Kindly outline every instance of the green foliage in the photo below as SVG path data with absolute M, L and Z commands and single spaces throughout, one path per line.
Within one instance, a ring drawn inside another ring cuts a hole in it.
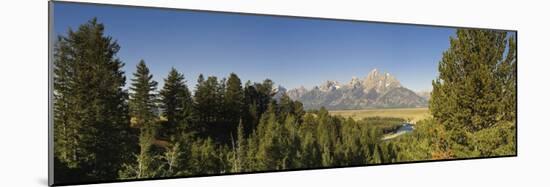
M 161 159 L 164 160 L 164 173 L 161 175 L 165 177 L 176 176 L 180 175 L 181 171 L 178 170 L 178 166 L 180 166 L 184 164 L 180 162 L 183 161 L 180 159 L 184 153 L 182 145 L 178 142 L 175 142 L 162 156 L 161 154 Z
M 192 101 L 191 94 L 185 83 L 184 75 L 179 73 L 176 69 L 172 68 L 168 75 L 168 77 L 164 79 L 164 84 L 163 88 L 160 92 L 160 97 L 161 103 L 160 107 L 163 111 L 163 115 L 165 116 L 167 121 L 163 125 L 162 133 L 164 131 L 163 137 L 169 138 L 170 137 L 176 135 L 183 130 L 182 125 L 191 123 L 192 118 Z
M 244 130 L 248 136 L 258 125 L 262 114 L 267 110 L 269 105 L 273 102 L 273 83 L 270 79 L 266 79 L 261 83 L 252 83 L 249 81 L 245 84 L 244 93 L 244 98 L 241 115 L 243 120 Z
M 451 143 L 448 134 L 445 130 L 442 125 L 437 125 L 433 119 L 425 119 L 427 120 L 420 121 L 414 126 L 415 130 L 412 133 L 401 136 L 392 141 L 398 150 L 398 154 L 397 155 L 398 161 L 413 161 L 422 160 L 445 159 L 451 159 L 454 153 L 451 149 Z
M 364 164 L 363 145 L 361 142 L 362 135 L 361 132 L 361 126 L 355 121 L 351 118 L 347 118 L 342 126 L 341 132 L 342 138 L 338 147 L 339 156 L 342 161 L 339 162 L 338 165 L 359 165 Z
M 244 92 L 242 87 L 240 78 L 232 72 L 227 80 L 227 85 L 224 96 L 224 107 L 225 109 L 223 115 L 226 115 L 226 120 L 228 124 L 235 128 L 239 122 L 241 118 L 241 111 L 243 106 L 244 98 Z
M 258 163 L 258 170 L 270 170 L 281 169 L 282 165 L 281 162 L 283 158 L 282 151 L 283 148 L 281 143 L 281 136 L 280 136 L 282 129 L 281 130 L 282 125 L 278 121 L 273 110 L 269 110 L 266 115 L 263 115 L 258 128 L 259 143 L 258 147 L 258 151 L 256 155 Z
M 224 163 L 224 159 L 218 150 L 213 140 L 209 138 L 205 140 L 201 140 L 195 141 L 191 147 L 191 156 L 189 164 L 190 170 L 191 168 L 191 173 L 196 174 L 210 174 L 221 173 Z
M 457 29 L 456 38 L 450 39 L 451 47 L 443 53 L 443 57 L 439 64 L 439 75 L 433 83 L 433 90 L 430 102 L 430 110 L 437 122 L 442 124 L 449 130 L 464 130 L 468 132 L 474 132 L 495 126 L 500 120 L 512 120 L 515 116 L 515 65 L 516 61 L 515 48 L 515 42 L 513 36 L 508 36 L 508 32 L 474 29 Z
M 123 89 L 125 82 L 125 77 L 122 71 L 123 63 L 115 56 L 120 47 L 112 38 L 104 35 L 104 27 L 95 18 L 80 26 L 76 31 L 69 30 L 67 36 L 60 36 L 56 42 L 54 51 L 54 136 L 55 156 L 58 161 L 55 168 L 69 168 L 79 174 L 78 178 L 67 174 L 68 178 L 55 178 L 64 181 L 83 181 L 115 178 L 121 162 L 131 158 L 130 154 L 135 147 L 131 146 L 131 142 L 135 140 L 129 124 L 128 109 L 126 102 L 127 94 Z M 111 142 L 118 142 L 118 146 L 111 146 Z
M 156 114 L 155 112 L 157 99 L 157 95 L 155 93 L 157 86 L 157 82 L 153 80 L 153 77 L 150 73 L 148 68 L 143 60 L 140 60 L 137 66 L 137 70 L 133 75 L 132 83 L 130 89 L 131 90 L 129 103 L 130 105 L 130 114 L 135 120 L 135 126 L 139 128 L 153 128 L 154 122 L 156 118 Z
M 244 136 L 244 128 L 242 122 L 240 122 L 238 127 L 237 138 L 236 142 L 232 142 L 232 151 L 229 160 L 231 162 L 232 168 L 231 167 L 231 172 L 239 173 L 244 171 L 247 163 L 246 162 L 247 151 L 246 144 L 246 140 Z
M 126 163 L 124 163 L 124 167 L 119 173 L 120 177 L 124 179 L 127 178 L 148 178 L 160 176 L 159 156 L 153 150 L 153 144 L 156 140 L 155 138 L 157 127 L 157 116 L 155 112 L 156 106 L 157 96 L 154 92 L 156 91 L 157 82 L 153 80 L 148 68 L 142 59 L 137 66 L 137 69 L 134 75 L 130 89 L 132 91 L 129 103 L 131 107 L 130 114 L 134 121 L 135 119 L 134 127 L 139 128 L 140 129 L 139 140 L 139 151 L 135 156 L 135 161 Z
M 139 145 L 140 149 L 139 153 L 134 155 L 135 156 L 135 160 L 131 162 L 123 163 L 122 168 L 119 172 L 119 179 L 133 179 L 148 178 L 157 177 L 161 175 L 161 171 L 159 159 L 159 156 L 154 154 L 153 149 L 154 133 L 155 135 L 154 129 L 150 128 L 146 128 L 142 127 L 139 138 Z
M 482 130 L 473 135 L 473 139 L 471 144 L 475 152 L 479 152 L 479 156 L 493 156 L 514 155 L 516 152 L 516 138 L 515 134 L 516 130 L 515 123 L 513 122 L 503 122 L 500 124 L 496 125 L 496 127 Z
M 516 130 L 512 128 L 505 128 L 512 131 L 500 131 L 506 124 L 515 123 L 516 101 L 516 47 L 515 36 L 503 31 L 497 31 L 474 29 L 457 29 L 456 38 L 450 39 L 451 47 L 443 53 L 443 57 L 439 64 L 439 75 L 433 83 L 433 90 L 430 102 L 430 110 L 436 123 L 443 125 L 448 132 L 452 148 L 458 157 L 468 157 L 489 156 L 496 155 L 488 147 L 499 145 L 507 147 L 512 141 L 497 140 L 497 138 L 490 139 L 487 135 L 498 132 L 509 133 L 504 137 L 509 137 Z M 507 155 L 513 154 L 515 150 L 508 148 L 492 147 L 493 149 L 508 150 Z M 501 141 L 507 145 L 500 144 L 494 141 Z
M 195 105 L 195 109 L 199 117 L 199 123 L 211 123 L 216 121 L 220 115 L 219 106 L 221 106 L 221 96 L 219 92 L 221 86 L 218 81 L 217 77 L 211 75 L 206 81 L 202 81 L 199 79 L 196 89 L 194 97 Z

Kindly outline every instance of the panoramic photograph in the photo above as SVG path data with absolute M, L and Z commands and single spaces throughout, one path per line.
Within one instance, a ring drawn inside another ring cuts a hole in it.
M 387 23 L 201 11 L 59 2 L 53 2 L 50 7 L 52 102 L 53 149 L 50 156 L 53 161 L 54 185 L 60 185 L 233 174 L 331 168 L 513 156 L 517 156 L 517 56 L 516 31 Z

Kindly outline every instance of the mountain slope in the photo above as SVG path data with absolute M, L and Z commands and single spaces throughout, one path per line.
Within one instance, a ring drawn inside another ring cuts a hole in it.
M 427 101 L 423 98 L 419 96 L 414 92 L 406 88 L 402 87 L 398 88 L 394 88 L 378 98 L 377 99 L 375 103 L 375 106 L 380 107 L 417 107 L 426 105 Z
M 344 109 L 354 109 L 400 107 L 420 107 L 427 106 L 427 100 L 419 96 L 414 92 L 402 86 L 398 80 L 389 73 L 379 73 L 377 69 L 372 69 L 364 79 L 353 77 L 348 84 L 341 84 L 336 81 L 326 81 L 320 85 L 308 90 L 303 87 L 289 90 L 286 92 L 292 99 L 300 101 L 304 104 L 304 109 L 316 109 L 323 107 L 333 110 Z

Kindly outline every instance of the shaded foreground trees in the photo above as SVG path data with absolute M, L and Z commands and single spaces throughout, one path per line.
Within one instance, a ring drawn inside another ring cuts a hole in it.
M 381 137 L 405 120 L 396 118 L 368 118 L 361 120 L 332 116 L 323 108 L 316 111 L 304 112 L 302 103 L 290 99 L 287 95 L 274 99 L 273 81 L 267 79 L 260 83 L 247 82 L 243 85 L 238 75 L 232 73 L 226 78 L 199 75 L 193 95 L 189 90 L 183 74 L 172 68 L 165 79 L 163 87 L 157 91 L 157 84 L 144 61 L 140 61 L 133 76 L 129 95 L 124 88 L 125 80 L 122 62 L 115 57 L 119 47 L 111 38 L 103 35 L 104 27 L 94 19 L 80 27 L 76 32 L 69 30 L 67 36 L 58 38 L 55 49 L 54 106 L 55 183 L 66 183 L 109 180 L 201 175 L 209 174 L 348 166 L 422 160 L 515 154 L 515 38 L 503 32 L 484 32 L 458 29 L 457 38 L 451 39 L 451 48 L 445 53 L 440 65 L 440 76 L 433 83 L 434 88 L 430 108 L 434 118 L 418 122 L 414 132 L 389 141 L 381 141 Z
M 65 182 L 72 182 L 93 181 L 117 178 L 117 173 L 122 163 L 131 158 L 131 153 L 137 150 L 131 145 L 137 141 L 132 135 L 134 130 L 130 128 L 127 101 L 128 94 L 123 88 L 126 79 L 121 69 L 124 64 L 115 56 L 120 47 L 111 37 L 104 36 L 104 25 L 99 23 L 95 18 L 79 27 L 77 31 L 69 30 L 66 37 L 59 37 L 55 45 L 54 62 L 54 124 L 55 168 L 66 168 L 71 171 L 57 171 L 56 180 L 61 179 Z M 112 146 L 115 141 L 117 146 Z

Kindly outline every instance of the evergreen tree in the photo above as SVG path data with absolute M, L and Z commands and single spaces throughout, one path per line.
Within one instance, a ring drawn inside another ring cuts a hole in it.
M 443 57 L 439 64 L 439 75 L 433 83 L 433 90 L 430 102 L 430 110 L 437 122 L 443 124 L 448 130 L 474 132 L 495 126 L 499 120 L 512 120 L 515 116 L 515 69 L 516 57 L 514 36 L 510 36 L 507 32 L 501 31 L 474 29 L 458 29 L 455 37 L 450 40 L 450 48 L 443 53 Z
M 246 146 L 246 161 L 244 164 L 244 169 L 249 172 L 252 171 L 257 171 L 260 169 L 258 165 L 257 154 L 258 150 L 259 138 L 257 135 L 256 131 L 252 131 L 252 133 L 248 136 Z
M 130 89 L 132 91 L 130 99 L 131 113 L 135 126 L 140 129 L 139 142 L 140 151 L 136 157 L 136 163 L 133 165 L 127 164 L 124 171 L 122 172 L 121 177 L 126 178 L 148 178 L 157 176 L 158 171 L 158 167 L 156 164 L 156 156 L 152 149 L 155 140 L 156 128 L 156 121 L 157 117 L 155 113 L 156 94 L 154 93 L 156 90 L 157 84 L 150 73 L 148 68 L 142 59 L 137 65 L 137 69 L 134 75 Z
M 192 104 L 191 94 L 185 83 L 184 75 L 179 73 L 176 69 L 172 68 L 168 75 L 164 80 L 164 86 L 160 92 L 161 106 L 163 114 L 167 121 L 164 125 L 165 127 L 163 128 L 164 136 L 168 138 L 172 136 L 176 135 L 183 130 L 182 124 L 183 125 L 189 124 L 191 120 Z
M 69 30 L 66 36 L 60 36 L 55 44 L 54 56 L 54 140 L 56 163 L 56 168 L 65 168 L 76 169 L 74 178 L 55 178 L 65 182 L 75 181 L 79 182 L 91 180 L 107 180 L 116 178 L 120 163 L 131 157 L 130 153 L 135 149 L 130 142 L 134 141 L 127 114 L 128 108 L 126 103 L 127 93 L 123 88 L 125 84 L 124 72 L 120 69 L 125 65 L 116 56 L 120 48 L 118 44 L 110 37 L 104 35 L 105 27 L 94 18 L 81 26 L 75 31 Z
M 207 111 L 207 90 L 205 90 L 205 81 L 204 77 L 201 73 L 198 77 L 194 95 L 193 98 L 194 101 L 193 106 L 195 112 L 196 110 L 196 118 L 197 116 L 196 122 L 200 125 L 198 131 L 203 131 L 204 125 L 203 125 L 206 121 L 208 114 L 203 112 Z
M 225 116 L 227 116 L 227 120 L 232 128 L 235 128 L 239 122 L 241 118 L 241 111 L 243 106 L 244 96 L 243 90 L 242 88 L 241 81 L 237 75 L 233 73 L 231 73 L 227 81 L 227 85 L 224 96 L 224 107 L 226 108 L 225 112 Z
M 302 146 L 301 153 L 302 154 L 300 159 L 303 166 L 307 168 L 317 168 L 322 166 L 321 157 L 321 151 L 319 147 L 319 145 L 313 134 L 314 133 L 309 133 L 305 133 L 305 134 Z
M 283 145 L 283 159 L 282 164 L 283 164 L 282 168 L 287 169 L 296 168 L 300 168 L 301 164 L 299 160 L 299 151 L 301 147 L 301 143 L 299 135 L 299 126 L 298 122 L 293 115 L 287 115 L 284 121 L 282 131 L 280 135 L 281 141 Z
M 244 136 L 244 131 L 242 122 L 238 124 L 237 131 L 237 137 L 236 141 L 232 145 L 232 154 L 233 154 L 231 159 L 232 163 L 232 172 L 238 172 L 236 173 L 242 172 L 244 171 L 246 164 L 246 140 Z
M 281 161 L 283 157 L 281 143 L 279 137 L 282 125 L 280 125 L 276 117 L 274 106 L 269 105 L 268 109 L 265 115 L 263 115 L 258 126 L 258 134 L 259 138 L 258 151 L 256 156 L 258 161 L 258 167 L 262 170 L 270 170 L 281 169 Z
M 191 123 L 192 124 L 193 103 L 190 92 L 185 83 L 184 75 L 180 73 L 173 67 L 164 81 L 163 89 L 160 91 L 161 103 L 161 107 L 166 118 L 166 122 L 160 130 L 164 138 L 168 138 L 171 143 L 161 157 L 164 162 L 163 167 L 164 170 L 162 176 L 168 177 L 175 176 L 179 176 L 187 174 L 191 174 L 188 166 L 191 152 L 191 146 L 193 139 Z
M 299 101 L 294 101 L 293 104 L 294 104 L 293 108 L 294 110 L 294 114 L 296 117 L 299 123 L 303 122 L 302 121 L 302 117 L 305 115 L 304 106 L 303 108 L 303 103 L 302 103 Z
M 220 96 L 218 95 L 220 88 L 218 80 L 216 76 L 210 76 L 206 81 L 200 74 L 194 97 L 195 103 L 195 109 L 199 116 L 199 123 L 204 124 L 210 124 L 217 121 L 218 116 L 219 112 L 220 100 Z
M 135 122 L 135 125 L 140 128 L 154 128 L 154 121 L 157 117 L 155 112 L 156 108 L 157 95 L 155 93 L 157 86 L 157 82 L 153 80 L 153 75 L 151 75 L 148 68 L 143 60 L 140 60 L 137 66 L 137 70 L 133 75 L 132 83 L 130 88 L 131 92 L 130 103 L 131 115 Z
M 191 151 L 190 166 L 191 172 L 195 174 L 213 174 L 220 173 L 222 170 L 219 168 L 223 165 L 222 158 L 220 158 L 220 155 L 216 148 L 216 144 L 214 142 L 210 137 L 205 140 L 201 140 L 195 141 L 191 147 Z
M 364 151 L 366 159 L 366 164 L 376 164 L 381 163 L 381 158 L 379 145 L 379 141 L 382 133 L 380 129 L 373 127 L 369 127 L 371 128 L 366 128 L 364 131 L 364 135 L 361 140 L 362 140 L 362 145 L 364 145 L 366 150 Z
M 341 134 L 342 140 L 340 147 L 340 151 L 342 155 L 339 157 L 346 163 L 338 163 L 341 165 L 357 165 L 364 164 L 363 156 L 363 152 L 361 142 L 361 132 L 360 128 L 356 122 L 351 118 L 346 119 L 343 126 L 342 125 L 342 130 Z
M 222 78 L 215 87 L 215 91 L 213 97 L 215 98 L 214 111 L 215 112 L 214 116 L 214 122 L 218 125 L 222 125 L 220 131 L 221 129 L 224 133 L 224 135 L 228 135 L 225 132 L 231 132 L 236 129 L 234 128 L 237 126 L 232 126 L 227 127 L 229 117 L 226 112 L 230 112 L 230 108 L 226 106 L 225 94 L 227 89 L 227 80 L 226 78 Z
M 273 92 L 273 83 L 270 79 L 266 79 L 261 83 L 252 83 L 249 81 L 245 84 L 244 93 L 244 99 L 241 114 L 243 121 L 246 134 L 250 134 L 256 127 L 259 123 L 262 114 L 265 113 L 269 106 L 273 101 L 272 97 L 274 93 Z
M 243 121 L 243 128 L 246 135 L 250 135 L 255 128 L 259 121 L 258 111 L 256 97 L 257 99 L 257 92 L 255 88 L 250 81 L 247 81 L 244 87 L 244 94 L 243 105 L 241 110 L 242 112 L 241 116 Z
M 301 122 L 301 119 L 305 113 L 303 109 L 303 105 L 302 103 L 298 101 L 294 101 L 285 93 L 280 97 L 279 101 L 279 105 L 278 103 L 279 108 L 278 110 L 281 121 L 283 121 L 286 116 L 291 115 L 295 117 L 296 117 L 298 122 Z
M 268 108 L 268 107 L 272 102 L 272 97 L 275 93 L 273 91 L 273 86 L 274 84 L 272 80 L 268 79 L 266 79 L 260 84 L 256 83 L 255 86 L 257 93 L 256 103 L 258 104 L 258 112 L 259 114 L 263 114 Z
M 318 137 L 320 146 L 322 153 L 322 165 L 325 167 L 331 166 L 334 160 L 333 157 L 334 143 L 338 141 L 336 141 L 338 130 L 338 126 L 331 116 L 330 117 L 328 111 L 323 107 L 321 107 L 318 113 L 317 137 Z
M 295 115 L 295 111 L 294 107 L 295 107 L 294 103 L 286 93 L 284 93 L 279 100 L 279 105 L 278 103 L 279 109 L 279 116 L 282 118 L 284 118 L 288 115 Z M 282 122 L 283 119 L 281 119 Z

